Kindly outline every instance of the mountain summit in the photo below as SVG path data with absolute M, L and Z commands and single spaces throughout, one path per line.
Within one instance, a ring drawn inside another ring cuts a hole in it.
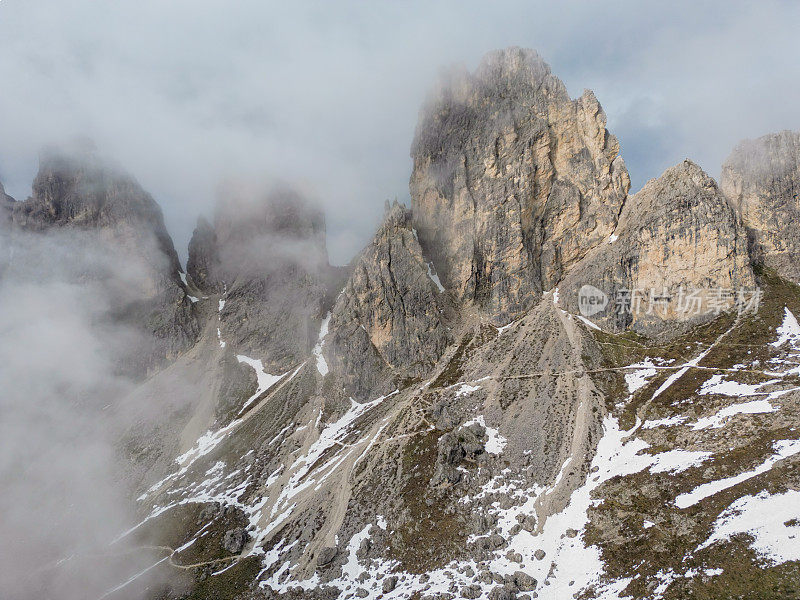
M 474 73 L 456 71 L 443 81 L 423 108 L 412 148 L 413 168 L 411 179 L 413 220 L 424 248 L 428 248 L 446 287 L 451 288 L 459 300 L 475 305 L 500 326 L 531 308 L 545 291 L 555 288 L 568 269 L 611 235 L 631 183 L 615 137 L 606 130 L 606 116 L 593 94 L 587 90 L 579 99 L 571 100 L 565 87 L 535 51 L 513 48 L 488 54 Z

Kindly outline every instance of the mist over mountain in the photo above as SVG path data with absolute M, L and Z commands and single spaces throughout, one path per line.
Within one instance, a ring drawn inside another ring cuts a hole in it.
M 12 197 L 27 198 L 41 147 L 79 136 L 91 137 L 106 157 L 118 160 L 159 201 L 182 261 L 198 215 L 212 219 L 219 181 L 234 178 L 286 181 L 325 208 L 329 229 L 329 251 L 333 265 L 345 265 L 370 238 L 381 219 L 384 200 L 408 202 L 409 150 L 420 107 L 442 68 L 461 63 L 472 71 L 487 51 L 512 45 L 536 48 L 551 65 L 574 99 L 589 87 L 603 103 L 609 127 L 620 142 L 635 190 L 688 156 L 714 177 L 737 141 L 800 126 L 791 98 L 797 98 L 800 73 L 795 29 L 800 10 L 795 3 L 778 0 L 704 4 L 683 0 L 650 7 L 632 0 L 603 3 L 580 0 L 569 6 L 538 1 L 505 0 L 491 5 L 473 0 L 374 6 L 352 1 L 306 5 L 268 1 L 127 1 L 101 4 L 87 0 L 4 1 L 0 13 L 0 78 L 5 84 L 0 100 L 0 177 Z

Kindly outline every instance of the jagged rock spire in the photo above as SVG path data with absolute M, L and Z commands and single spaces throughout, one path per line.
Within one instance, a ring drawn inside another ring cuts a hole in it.
M 13 229 L 27 235 L 59 236 L 56 244 L 60 249 L 67 241 L 89 254 L 64 258 L 80 279 L 97 281 L 108 288 L 109 310 L 121 321 L 142 332 L 141 347 L 125 359 L 124 371 L 137 375 L 161 366 L 194 343 L 198 333 L 192 307 L 178 277 L 180 267 L 177 253 L 165 226 L 161 209 L 151 196 L 128 174 L 118 167 L 100 158 L 92 144 L 83 142 L 64 146 L 47 148 L 40 155 L 40 167 L 32 186 L 33 195 L 23 202 L 15 202 L 10 208 Z
M 357 259 L 353 271 L 335 305 L 330 322 L 329 355 L 335 369 L 341 371 L 354 394 L 364 398 L 371 392 L 387 393 L 403 379 L 417 377 L 428 373 L 453 338 L 446 325 L 447 316 L 451 303 L 435 274 L 435 269 L 424 255 L 411 224 L 411 215 L 407 208 L 395 202 L 389 209 L 374 238 Z
M 617 141 L 605 128 L 606 117 L 591 91 L 572 101 L 563 83 L 551 73 L 548 65 L 532 50 L 510 48 L 488 54 L 474 73 L 455 71 L 440 85 L 422 110 L 411 153 L 414 166 L 410 184 L 414 222 L 422 244 L 438 266 L 443 282 L 460 301 L 475 303 L 496 322 L 504 322 L 534 305 L 542 292 L 556 285 L 567 269 L 611 234 L 630 183 Z
M 584 285 L 591 285 L 605 293 L 609 302 L 605 310 L 592 317 L 611 329 L 622 330 L 631 327 L 642 333 L 664 332 L 665 327 L 675 334 L 690 324 L 714 318 L 719 311 L 709 310 L 716 295 L 736 293 L 740 290 L 750 293 L 756 287 L 747 249 L 746 234 L 739 217 L 711 177 L 692 161 L 685 160 L 647 183 L 641 191 L 628 198 L 621 214 L 617 230 L 566 277 L 560 289 L 563 306 L 572 312 L 579 313 L 579 292 Z M 695 306 L 680 306 L 694 291 L 702 301 L 696 312 Z M 656 296 L 658 304 L 652 305 Z

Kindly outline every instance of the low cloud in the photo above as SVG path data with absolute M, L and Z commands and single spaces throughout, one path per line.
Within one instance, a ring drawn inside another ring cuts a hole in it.
M 142 273 L 127 261 L 117 261 L 89 234 L 58 232 L 46 235 L 20 234 L 2 239 L 3 260 L 11 256 L 0 277 L 0 389 L 0 479 L 3 483 L 0 495 L 0 588 L 8 598 L 55 598 L 71 600 L 98 598 L 159 558 L 140 551 L 133 553 L 126 540 L 112 546 L 111 541 L 136 521 L 126 476 L 126 465 L 119 452 L 120 440 L 132 422 L 123 400 L 135 383 L 121 372 L 141 334 L 107 317 L 119 303 L 113 292 L 133 286 Z M 138 598 L 144 578 L 116 593 L 115 598 Z M 146 407 L 137 407 L 136 414 L 142 414 Z
M 159 199 L 182 257 L 198 213 L 211 214 L 217 182 L 228 176 L 255 175 L 300 183 L 326 206 L 330 253 L 334 263 L 345 263 L 369 240 L 387 199 L 408 200 L 409 150 L 419 107 L 442 66 L 460 62 L 472 68 L 488 49 L 513 45 L 537 48 L 576 97 L 585 86 L 594 89 L 609 117 L 609 128 L 619 136 L 635 188 L 689 155 L 714 175 L 736 140 L 800 125 L 795 107 L 800 96 L 800 48 L 795 41 L 800 4 L 779 1 L 646 4 L 634 1 L 553 3 L 519 1 L 511 2 L 304 3 L 140 0 L 109 3 L 7 0 L 0 5 L 0 177 L 18 198 L 27 195 L 40 145 L 77 134 L 92 136 L 102 149 L 123 164 Z

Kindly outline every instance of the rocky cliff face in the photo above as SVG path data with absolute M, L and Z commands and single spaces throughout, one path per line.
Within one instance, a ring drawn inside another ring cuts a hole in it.
M 13 206 L 14 199 L 6 193 L 4 187 L 0 181 L 0 212 L 3 216 L 3 220 L 10 219 L 10 211 Z
M 755 258 L 795 282 L 800 282 L 800 231 L 797 226 L 800 215 L 800 132 L 783 131 L 753 140 L 742 141 L 734 150 L 723 165 L 721 181 L 721 188 L 739 210 L 750 233 L 752 250 Z
M 220 328 L 222 337 L 246 354 L 262 360 L 274 372 L 287 369 L 308 353 L 316 341 L 330 274 L 325 243 L 324 213 L 292 190 L 278 189 L 267 192 L 242 186 L 229 186 L 220 195 L 213 230 L 204 221 L 200 222 L 190 243 L 189 274 L 194 282 L 208 293 L 221 293 Z
M 128 323 L 141 332 L 143 346 L 124 367 L 137 374 L 162 366 L 194 343 L 198 333 L 191 303 L 180 281 L 178 257 L 164 223 L 160 208 L 135 180 L 119 169 L 100 160 L 91 146 L 46 149 L 41 155 L 40 168 L 33 184 L 33 195 L 25 201 L 11 204 L 12 229 L 22 235 L 33 235 L 56 244 L 69 243 L 74 245 L 77 281 L 86 279 L 104 283 L 109 300 L 109 319 Z
M 187 273 L 193 282 L 199 289 L 204 290 L 221 292 L 219 284 L 212 279 L 214 272 L 219 266 L 219 259 L 216 233 L 213 227 L 202 215 L 198 220 L 195 230 L 189 244 L 188 250 Z
M 412 149 L 414 166 L 410 182 L 414 223 L 424 248 L 431 254 L 444 284 L 460 301 L 473 303 L 500 325 L 535 305 L 543 290 L 552 289 L 572 265 L 611 234 L 630 184 L 617 141 L 605 128 L 606 116 L 590 91 L 571 101 L 563 83 L 551 73 L 547 64 L 533 51 L 513 48 L 488 54 L 475 73 L 453 72 L 423 108 Z
M 39 171 L 33 183 L 33 196 L 15 207 L 14 221 L 21 227 L 30 230 L 42 230 L 59 227 L 114 232 L 117 244 L 137 253 L 161 253 L 159 268 L 153 275 L 175 276 L 179 270 L 178 257 L 165 226 L 160 208 L 146 192 L 127 174 L 99 159 L 92 147 L 51 148 L 42 152 Z
M 439 281 L 431 264 L 424 255 L 411 224 L 411 215 L 405 207 L 395 203 L 389 210 L 374 238 L 357 259 L 351 275 L 338 297 L 330 317 L 330 343 L 325 350 L 333 365 L 346 374 L 348 386 L 358 398 L 378 391 L 387 393 L 404 380 L 421 377 L 430 372 L 453 338 L 446 323 L 453 320 L 452 302 Z
M 750 264 L 746 236 L 741 220 L 713 180 L 695 164 L 686 160 L 645 185 L 643 189 L 626 201 L 616 230 L 566 277 L 561 288 L 564 307 L 577 314 L 582 312 L 612 330 L 623 331 L 629 328 L 647 334 L 670 332 L 672 336 L 686 326 L 707 320 L 734 306 L 741 290 L 748 301 L 755 289 L 755 280 Z M 604 311 L 592 315 L 588 306 L 581 307 L 580 291 L 586 284 L 606 293 L 609 302 Z
M 6 194 L 2 183 L 0 183 L 0 279 L 7 268 L 7 263 L 10 258 L 10 235 L 14 202 L 13 198 Z
M 10 228 L 12 219 L 14 200 L 11 196 L 7 195 L 1 181 L 0 184 L 0 231 L 7 232 Z

